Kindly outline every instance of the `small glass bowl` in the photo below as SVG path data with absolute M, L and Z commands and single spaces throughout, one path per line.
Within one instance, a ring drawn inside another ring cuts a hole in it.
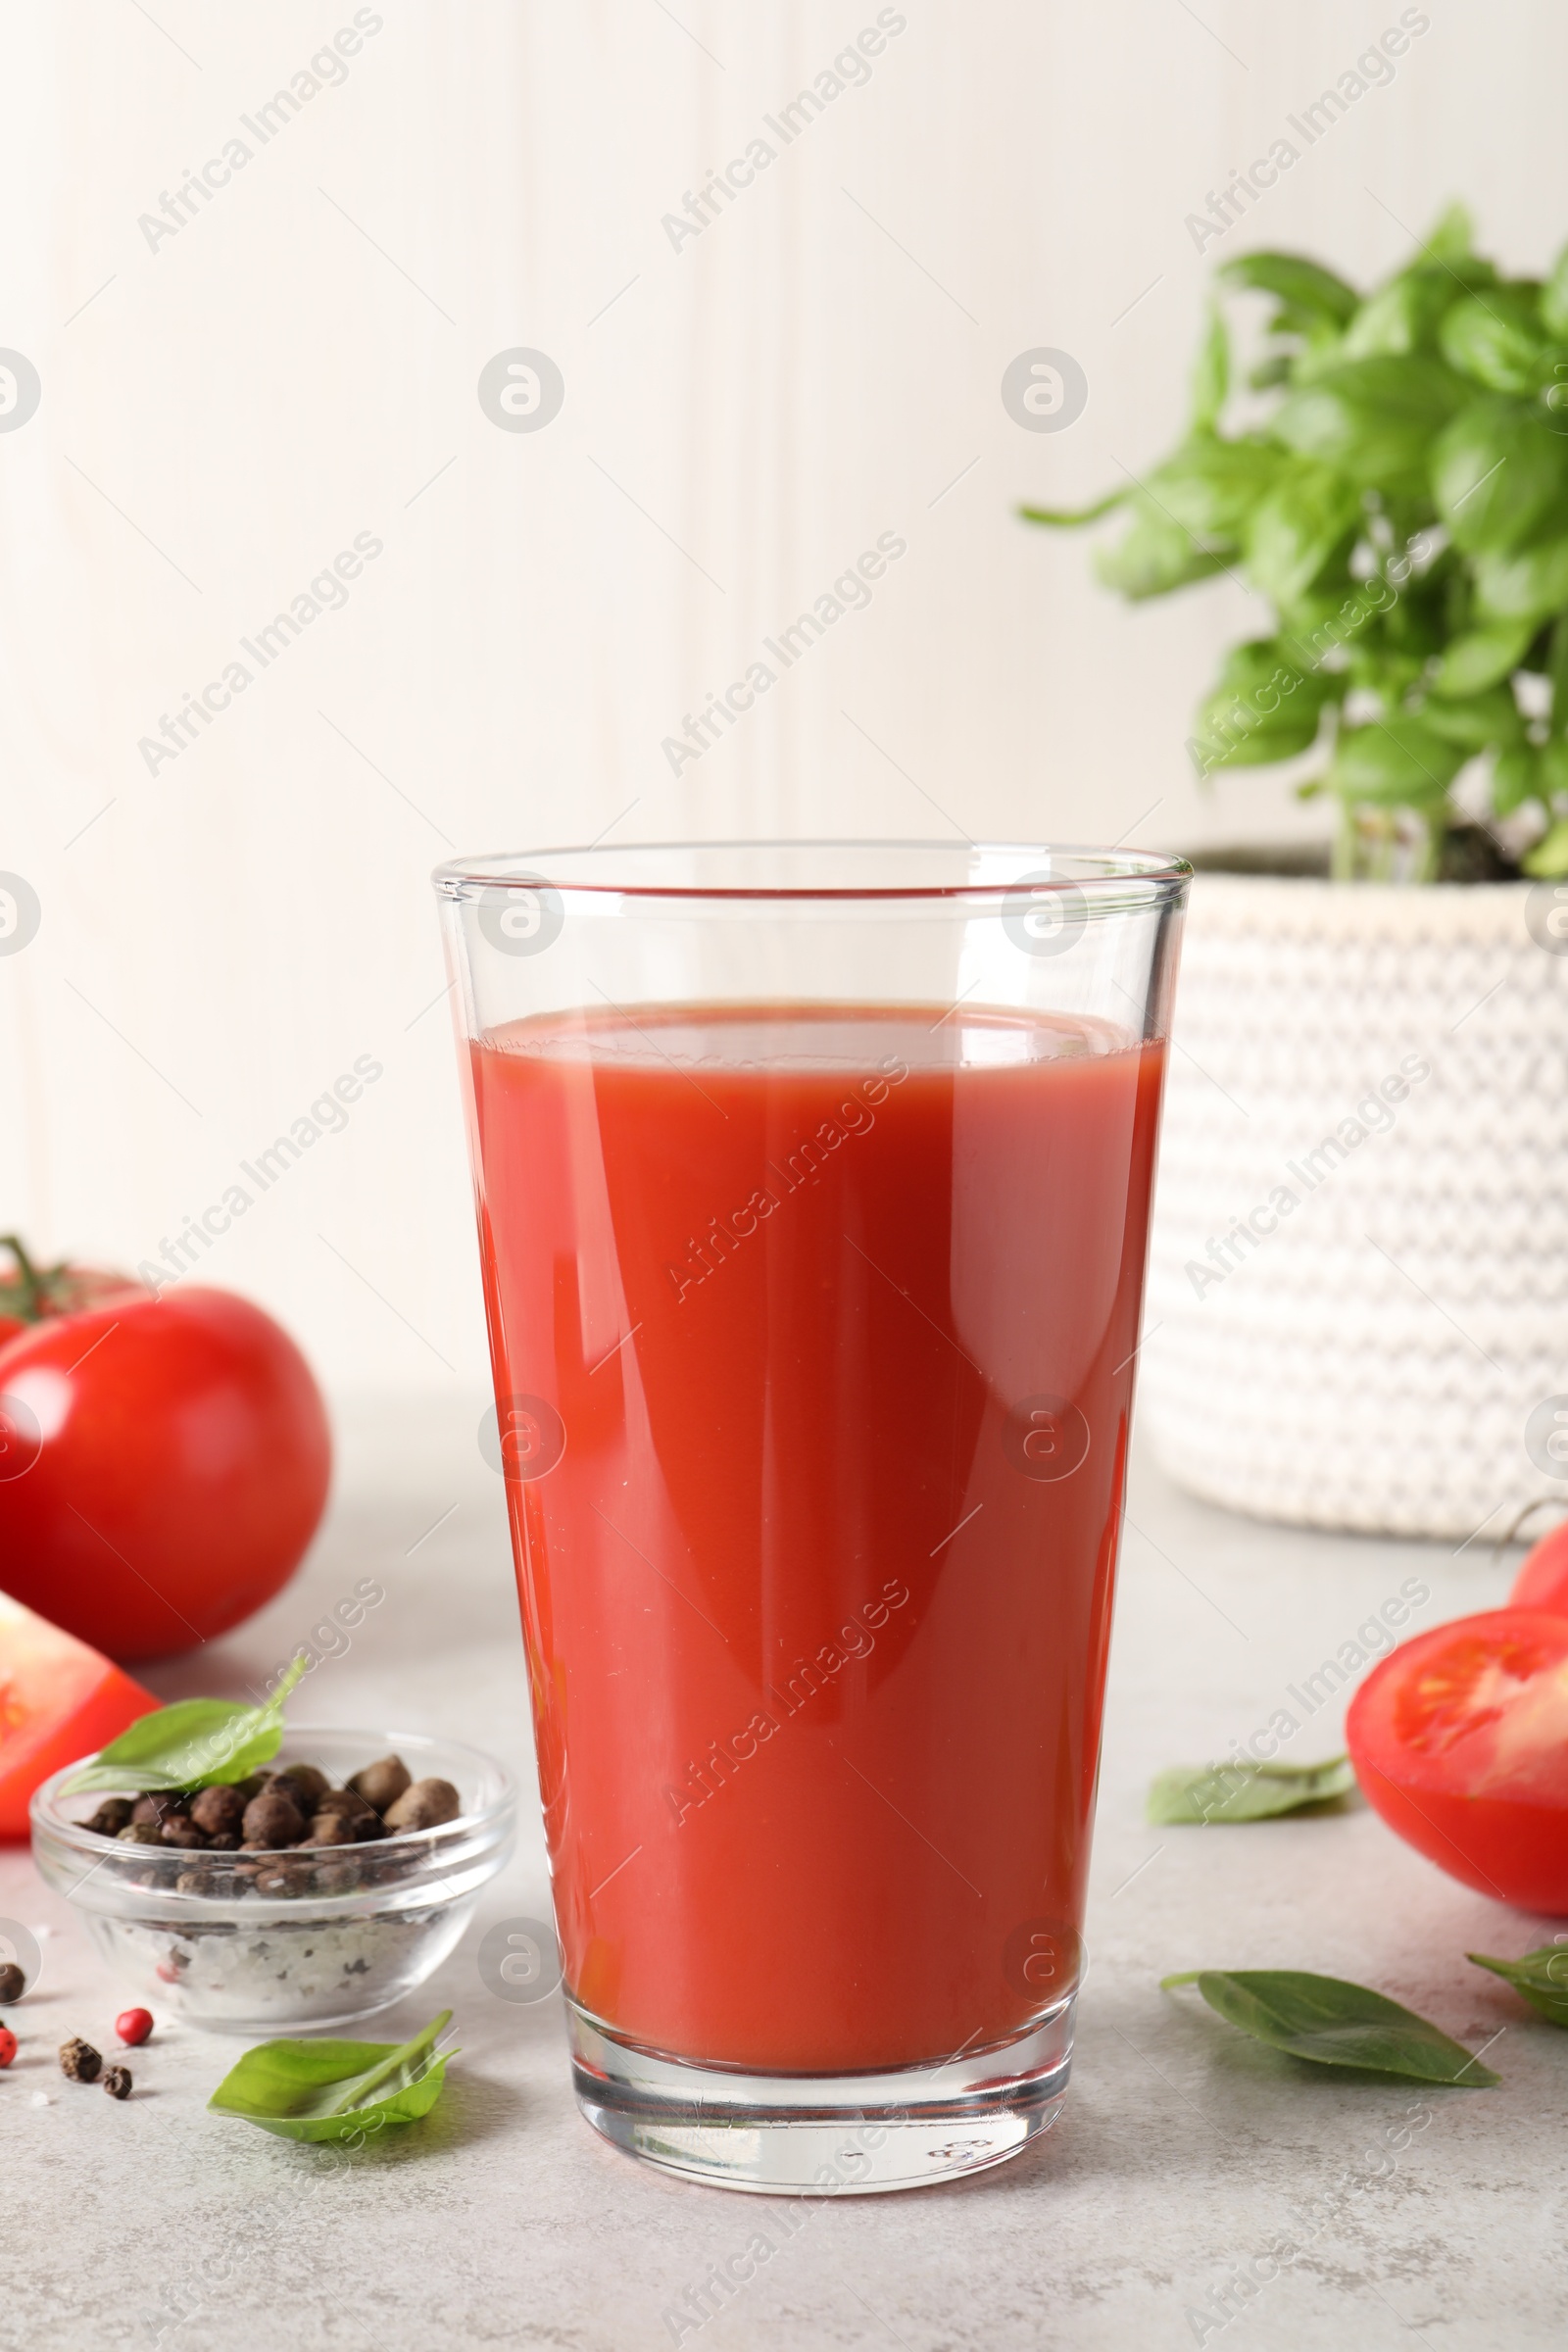
M 213 2032 L 264 2034 L 344 2026 L 391 2005 L 427 1978 L 457 1944 L 484 1886 L 508 1862 L 514 1842 L 517 1793 L 514 1778 L 498 1760 L 455 1742 L 403 1733 L 331 1730 L 290 1725 L 287 1754 L 318 1765 L 336 1784 L 389 1752 L 400 1754 L 415 1779 L 441 1777 L 457 1787 L 464 1810 L 450 1824 L 343 1847 L 284 1850 L 297 1867 L 298 1891 L 264 1895 L 238 1889 L 231 1871 L 238 1854 L 124 1843 L 85 1829 L 107 1791 L 66 1797 L 60 1791 L 84 1759 L 44 1781 L 31 1799 L 32 1850 L 44 1881 L 78 1907 L 94 1944 L 128 1985 L 191 2025 Z M 176 1883 L 194 1872 L 208 1883 L 201 1893 Z

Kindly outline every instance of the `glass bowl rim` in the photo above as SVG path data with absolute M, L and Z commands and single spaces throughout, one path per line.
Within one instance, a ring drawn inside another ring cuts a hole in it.
M 560 892 L 639 900 L 682 900 L 700 903 L 869 902 L 1003 903 L 1024 886 L 1030 892 L 1068 891 L 1107 908 L 1180 900 L 1194 869 L 1185 858 L 1121 848 L 1035 843 L 822 837 L 793 839 L 678 841 L 623 845 L 568 845 L 455 858 L 435 867 L 430 880 L 440 898 L 462 904 L 492 890 L 537 890 L 542 884 Z M 1013 872 L 926 881 L 826 880 L 821 882 L 702 881 L 657 869 L 703 858 L 764 860 L 770 854 L 828 861 L 897 858 L 956 863 L 961 857 L 1014 866 Z

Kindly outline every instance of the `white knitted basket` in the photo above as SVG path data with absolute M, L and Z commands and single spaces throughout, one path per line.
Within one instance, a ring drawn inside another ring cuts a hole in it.
M 1356 1530 L 1449 1537 L 1497 1534 L 1526 1500 L 1568 1491 L 1568 892 L 1522 884 L 1396 887 L 1201 873 L 1195 879 L 1177 997 L 1141 1372 L 1142 1419 L 1166 1469 L 1194 1492 L 1259 1517 Z

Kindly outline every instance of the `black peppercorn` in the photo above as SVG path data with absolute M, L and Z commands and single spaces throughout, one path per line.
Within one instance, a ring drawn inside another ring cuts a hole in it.
M 353 1819 L 368 1818 L 374 1810 L 362 1794 L 351 1788 L 326 1789 L 316 1801 L 313 1815 L 335 1814 Z
M 76 2035 L 59 2047 L 59 2062 L 63 2073 L 70 2079 L 89 2083 L 97 2080 L 103 2063 L 101 2053 L 80 2037 Z
M 132 2087 L 132 2078 L 128 2069 L 122 2065 L 114 2065 L 107 2069 L 102 2078 L 102 2087 L 112 2096 L 120 2100 L 127 2098 Z
M 190 1817 L 198 1829 L 212 1836 L 238 1832 L 248 1798 L 237 1788 L 220 1785 L 207 1788 L 199 1791 L 190 1806 Z
M 25 1988 L 25 1981 L 22 1969 L 14 1963 L 0 1964 L 0 2003 L 8 2004 L 21 2000 Z
M 312 1872 L 312 1890 L 323 1894 L 338 1894 L 354 1890 L 362 1884 L 361 1873 L 352 1864 L 334 1859 L 318 1865 Z
M 310 1891 L 312 1874 L 311 1866 L 303 1860 L 284 1858 L 276 1861 L 266 1862 L 257 1872 L 253 1885 L 256 1895 L 273 1898 L 291 1898 Z
M 92 1833 L 115 1838 L 130 1822 L 132 1815 L 132 1801 L 123 1797 L 112 1797 L 105 1800 L 85 1827 Z
M 220 1874 L 210 1868 L 197 1867 L 180 1871 L 175 1881 L 175 1891 L 210 1898 L 221 1896 L 228 1891 L 226 1884 L 227 1873 Z
M 171 1814 L 187 1812 L 189 1801 L 184 1791 L 171 1790 L 156 1790 L 142 1793 L 135 1800 L 128 1817 L 131 1823 L 151 1822 L 159 1825 Z
M 353 1844 L 356 1840 L 357 1820 L 337 1813 L 323 1813 L 314 1817 L 308 1827 L 306 1841 L 313 1846 L 336 1846 Z
M 271 1850 L 297 1844 L 305 1834 L 305 1823 L 298 1809 L 288 1797 L 269 1789 L 250 1800 L 245 1809 L 242 1823 L 245 1845 L 254 1850 Z
M 270 1785 L 272 1792 L 285 1793 L 307 1820 L 317 1810 L 317 1801 L 328 1788 L 327 1777 L 317 1768 L 308 1764 L 292 1764 L 277 1775 Z
M 348 1786 L 367 1799 L 378 1812 L 382 1812 L 409 1788 L 413 1777 L 400 1757 L 391 1755 L 362 1769 L 352 1777 Z
M 385 1810 L 384 1818 L 387 1829 L 395 1833 L 417 1831 L 444 1825 L 458 1817 L 461 1809 L 459 1794 L 454 1786 L 443 1779 L 432 1777 L 412 1783 Z

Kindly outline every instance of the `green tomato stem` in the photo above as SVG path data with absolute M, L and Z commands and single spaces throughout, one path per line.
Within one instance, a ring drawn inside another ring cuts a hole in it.
M 14 1234 L 0 1235 L 0 1247 L 11 1251 L 21 1280 L 22 1297 L 14 1302 L 21 1320 L 32 1322 L 40 1319 L 48 1278 L 34 1263 L 20 1237 Z

